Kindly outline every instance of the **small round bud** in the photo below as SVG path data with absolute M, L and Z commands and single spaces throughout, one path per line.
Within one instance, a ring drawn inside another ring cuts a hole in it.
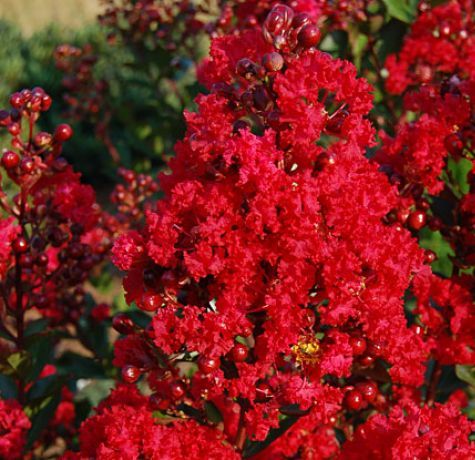
M 430 264 L 431 264 L 437 260 L 437 256 L 435 252 L 429 249 L 425 251 L 425 255 L 424 259 L 425 263 Z
M 211 358 L 201 357 L 198 361 L 198 367 L 200 371 L 204 374 L 209 374 L 215 371 L 219 366 L 219 362 L 217 359 Z
M 16 109 L 21 109 L 22 106 L 24 102 L 23 99 L 22 95 L 18 92 L 14 92 L 10 97 L 10 105 Z
M 315 46 L 319 41 L 321 36 L 321 32 L 315 25 L 311 24 L 306 24 L 298 34 L 298 40 L 299 44 L 305 48 L 310 48 Z
M 267 71 L 271 72 L 275 72 L 279 71 L 283 68 L 284 64 L 284 59 L 280 53 L 275 52 L 271 52 L 264 55 L 262 59 L 262 64 Z
M 409 216 L 407 222 L 410 228 L 417 231 L 423 228 L 426 224 L 427 220 L 427 216 L 425 212 L 418 210 L 414 210 Z
M 20 167 L 22 173 L 26 174 L 30 174 L 34 172 L 35 164 L 35 163 L 31 157 L 25 157 L 21 160 Z
M 349 343 L 352 348 L 354 355 L 358 356 L 363 354 L 365 351 L 367 347 L 366 340 L 362 338 L 358 337 L 352 337 L 349 341 Z
M 127 365 L 123 367 L 121 372 L 122 378 L 126 383 L 133 383 L 137 381 L 140 378 L 141 374 L 140 369 L 135 366 L 131 365 Z
M 33 141 L 35 145 L 36 146 L 40 148 L 45 146 L 51 143 L 52 138 L 51 134 L 44 132 L 39 132 L 34 136 Z
M 180 399 L 185 395 L 185 388 L 183 384 L 179 382 L 173 382 L 170 386 L 170 392 L 172 396 L 175 400 Z
M 113 317 L 112 326 L 115 330 L 121 334 L 126 335 L 133 333 L 134 329 L 134 324 L 132 320 L 124 313 L 119 313 Z
M 248 348 L 244 345 L 240 343 L 236 343 L 232 350 L 231 351 L 231 356 L 234 362 L 243 362 L 247 359 L 248 353 Z
M 21 131 L 20 126 L 18 123 L 11 123 L 7 128 L 9 132 L 12 136 L 17 136 L 19 135 Z
M 12 169 L 18 166 L 20 162 L 20 158 L 18 154 L 12 151 L 7 151 L 3 154 L 2 159 L 2 165 L 7 169 Z
M 160 307 L 161 303 L 161 298 L 157 295 L 148 293 L 144 293 L 141 300 L 138 304 L 139 308 L 146 311 L 155 311 Z
M 28 249 L 28 243 L 26 239 L 22 236 L 18 236 L 13 242 L 13 249 L 15 253 L 20 254 L 25 253 Z
M 58 141 L 59 142 L 64 142 L 71 138 L 73 134 L 73 131 L 70 125 L 66 124 L 61 124 L 57 126 L 57 127 L 54 134 L 54 140 Z
M 345 404 L 347 408 L 353 410 L 357 410 L 361 409 L 364 405 L 363 395 L 357 390 L 351 390 L 346 394 L 345 399 Z
M 357 385 L 358 390 L 366 401 L 368 402 L 372 402 L 375 400 L 378 393 L 378 388 L 376 384 L 373 382 L 369 381 Z

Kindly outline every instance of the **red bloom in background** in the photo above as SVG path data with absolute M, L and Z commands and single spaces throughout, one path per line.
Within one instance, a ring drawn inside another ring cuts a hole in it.
M 401 94 L 409 87 L 441 80 L 444 76 L 458 73 L 471 78 L 475 78 L 475 38 L 473 34 L 473 2 L 469 0 L 452 0 L 447 3 L 431 9 L 421 15 L 412 26 L 410 34 L 405 38 L 403 47 L 399 54 L 389 56 L 385 65 L 388 72 L 387 89 L 390 93 Z
M 345 444 L 341 456 L 344 460 L 385 459 L 441 458 L 446 458 L 464 460 L 475 456 L 475 447 L 467 439 L 474 426 L 465 417 L 461 416 L 458 408 L 451 404 L 437 405 L 433 408 L 425 407 L 421 408 L 413 404 L 393 407 L 389 415 L 377 414 L 369 418 L 367 422 L 357 428 L 355 436 L 353 440 Z
M 14 399 L 6 400 L 0 399 L 0 457 L 6 460 L 13 460 L 22 458 L 22 453 L 26 440 L 26 435 L 31 426 L 30 421 L 23 411 L 19 403 Z

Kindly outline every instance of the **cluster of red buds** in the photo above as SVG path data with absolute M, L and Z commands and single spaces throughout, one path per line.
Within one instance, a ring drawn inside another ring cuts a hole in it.
M 65 116 L 77 122 L 86 120 L 94 124 L 96 137 L 101 140 L 107 148 L 114 162 L 119 163 L 119 153 L 112 141 L 109 134 L 109 126 L 111 118 L 111 109 L 108 102 L 108 94 L 109 84 L 103 79 L 98 79 L 95 74 L 98 58 L 92 45 L 88 44 L 80 48 L 66 44 L 62 44 L 55 49 L 54 55 L 56 66 L 64 75 L 62 82 L 65 92 L 63 97 L 68 107 Z
M 10 98 L 10 109 L 0 110 L 0 128 L 9 132 L 12 146 L 2 152 L 0 163 L 6 174 L 2 179 L 0 194 L 0 226 L 2 237 L 0 244 L 0 368 L 16 389 L 16 399 L 33 421 L 40 405 L 48 404 L 49 395 L 37 389 L 49 382 L 62 392 L 49 406 L 51 418 L 47 430 L 37 442 L 45 449 L 59 437 L 71 440 L 74 429 L 74 407 L 71 393 L 64 386 L 64 377 L 50 375 L 48 368 L 56 344 L 64 337 L 76 339 L 91 349 L 92 345 L 82 339 L 79 324 L 90 315 L 98 319 L 97 308 L 103 312 L 101 320 L 108 318 L 108 307 L 104 304 L 96 306 L 88 293 L 87 282 L 97 270 L 111 246 L 111 236 L 107 224 L 107 219 L 96 202 L 92 187 L 80 183 L 80 174 L 75 173 L 62 154 L 63 144 L 73 136 L 73 129 L 67 124 L 59 124 L 53 133 L 38 130 L 37 123 L 42 113 L 51 107 L 51 97 L 40 87 L 13 93 Z M 11 433 L 20 444 L 14 453 L 3 456 L 5 443 L 0 449 L 1 458 L 20 458 L 24 442 L 24 432 L 19 429 Z M 0 425 L 8 431 L 8 420 L 3 412 L 0 416 Z M 23 426 L 29 428 L 31 422 L 27 419 Z M 22 420 L 23 414 L 10 422 Z
M 283 5 L 277 5 L 271 11 L 267 17 L 263 25 L 263 32 L 265 40 L 273 45 L 276 49 L 286 52 L 297 52 L 301 49 L 307 49 L 316 46 L 320 39 L 321 33 L 317 26 L 312 23 L 308 15 L 304 13 L 295 15 L 292 9 Z
M 142 224 L 146 210 L 151 208 L 150 199 L 159 191 L 158 183 L 150 176 L 120 167 L 117 172 L 123 182 L 116 185 L 111 195 L 111 202 L 114 203 L 117 210 L 115 217 L 120 226 L 122 231 L 130 228 L 134 228 Z
M 88 44 L 81 48 L 70 45 L 64 44 L 56 48 L 54 54 L 55 62 L 58 69 L 65 73 L 62 82 L 63 86 L 67 92 L 64 97 L 65 101 L 69 106 L 72 118 L 79 120 L 87 116 L 96 116 L 104 110 L 104 95 L 107 91 L 108 85 L 105 80 L 96 80 L 94 71 L 98 58 L 93 49 L 92 45 Z
M 3 151 L 1 163 L 10 180 L 4 182 L 0 203 L 6 215 L 1 222 L 5 237 L 2 248 L 0 277 L 3 302 L 5 307 L 2 313 L 2 326 L 19 345 L 22 339 L 24 316 L 27 310 L 35 309 L 55 323 L 67 324 L 76 322 L 83 311 L 85 292 L 83 286 L 90 273 L 103 259 L 111 244 L 106 229 L 98 233 L 96 229 L 101 227 L 101 211 L 95 201 L 95 195 L 91 187 L 80 183 L 79 174 L 75 173 L 61 154 L 63 143 L 72 137 L 73 131 L 68 124 L 59 124 L 53 134 L 36 130 L 35 125 L 41 112 L 48 110 L 52 100 L 40 87 L 13 94 L 10 99 L 11 109 L 0 111 L 0 124 L 10 132 L 12 149 Z M 9 317 L 16 318 L 16 325 L 10 323 Z M 17 331 L 17 336 L 9 330 L 12 325 Z
M 100 23 L 110 30 L 108 38 L 112 40 L 119 38 L 124 41 L 142 47 L 147 43 L 149 47 L 160 48 L 174 52 L 177 48 L 186 47 L 185 41 L 189 38 L 193 38 L 204 28 L 204 22 L 200 18 L 200 14 L 207 14 L 207 2 L 196 4 L 182 0 L 174 0 L 170 2 L 162 2 L 154 0 L 123 1 L 118 4 L 117 0 L 108 0 L 105 12 L 99 16 Z

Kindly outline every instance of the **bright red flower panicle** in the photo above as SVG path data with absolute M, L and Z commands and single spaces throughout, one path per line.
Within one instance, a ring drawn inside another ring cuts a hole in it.
M 69 459 L 98 458 L 112 460 L 135 460 L 141 458 L 146 458 L 152 460 L 173 460 L 186 457 L 192 460 L 200 460 L 204 458 L 208 458 L 213 460 L 238 458 L 232 447 L 224 442 L 219 432 L 190 420 L 178 420 L 173 423 L 159 424 L 148 405 L 148 399 L 140 394 L 134 386 L 121 385 L 104 401 L 99 405 L 94 416 L 86 420 L 82 425 L 80 431 L 80 442 L 81 450 L 79 454 L 68 453 L 63 457 Z
M 14 399 L 6 400 L 0 399 L 0 457 L 6 460 L 14 460 L 22 458 L 22 453 L 26 440 L 26 435 L 31 425 L 30 421 L 23 411 L 19 403 Z
M 396 55 L 389 55 L 385 65 L 388 72 L 386 89 L 393 94 L 401 94 L 409 87 L 432 82 L 443 78 L 454 73 L 460 73 L 471 78 L 475 77 L 475 37 L 473 33 L 474 24 L 473 13 L 473 2 L 469 0 L 453 0 L 433 8 L 429 8 L 421 14 L 412 26 L 410 34 L 405 38 L 402 50 Z
M 314 433 L 316 444 L 337 421 L 343 401 L 354 412 L 383 403 L 377 385 L 368 379 L 372 372 L 381 372 L 395 384 L 422 385 L 428 348 L 406 322 L 402 299 L 412 277 L 423 268 L 424 254 L 408 231 L 386 224 L 382 219 L 398 203 L 395 189 L 364 155 L 366 147 L 373 145 L 373 129 L 365 117 L 372 105 L 371 86 L 357 77 L 353 66 L 316 50 L 309 17 L 294 21 L 294 11 L 280 4 L 273 9 L 262 27 L 213 40 L 210 61 L 202 68 L 202 77 L 213 93 L 197 98 L 198 112 L 186 114 L 188 129 L 184 140 L 176 144 L 177 157 L 170 162 L 171 174 L 159 177 L 166 197 L 148 212 L 145 228 L 119 237 L 113 251 L 116 264 L 127 271 L 126 289 L 129 301 L 136 301 L 140 309 L 153 312 L 152 326 L 118 344 L 115 361 L 122 366 L 124 379 L 135 380 L 145 371 L 159 409 L 171 415 L 185 406 L 205 415 L 207 403 L 221 408 L 225 435 L 241 450 L 245 439 L 262 440 L 279 424 L 279 415 L 294 406 L 312 419 L 296 426 L 294 436 L 301 437 L 306 429 Z M 153 344 L 156 358 L 152 367 L 129 355 L 126 344 L 148 357 Z
M 402 406 L 395 406 L 388 416 L 377 414 L 371 417 L 363 424 L 358 427 L 353 440 L 345 444 L 340 458 L 347 460 L 379 459 L 388 460 L 401 460 L 417 458 L 448 458 L 456 460 L 464 460 L 475 456 L 475 446 L 468 441 L 468 437 L 473 428 L 473 424 L 468 421 L 466 417 L 461 415 L 457 406 L 450 404 L 438 405 L 432 408 L 426 407 L 421 408 L 414 404 L 406 404 Z

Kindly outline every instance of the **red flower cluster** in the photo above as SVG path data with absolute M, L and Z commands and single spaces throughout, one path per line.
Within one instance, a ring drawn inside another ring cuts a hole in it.
M 27 432 L 31 426 L 30 421 L 23 411 L 21 405 L 15 400 L 6 400 L 0 399 L 0 454 L 1 458 L 13 460 L 21 459 Z
M 396 190 L 364 155 L 365 147 L 373 145 L 373 130 L 364 117 L 372 106 L 369 84 L 357 78 L 353 65 L 334 59 L 314 49 L 319 37 L 309 19 L 280 4 L 268 15 L 262 30 L 253 29 L 212 40 L 211 57 L 201 68 L 201 79 L 213 92 L 197 99 L 198 113 L 186 113 L 188 128 L 185 139 L 176 146 L 177 157 L 170 162 L 171 174 L 160 176 L 165 198 L 157 203 L 156 211 L 147 211 L 145 229 L 125 234 L 116 241 L 113 252 L 115 264 L 128 272 L 124 283 L 128 301 L 154 313 L 151 327 L 141 331 L 122 318 L 115 326 L 128 336 L 117 342 L 115 364 L 122 367 L 124 380 L 134 382 L 144 373 L 153 392 L 149 403 L 171 416 L 182 415 L 214 424 L 206 415 L 210 406 L 219 409 L 227 441 L 242 451 L 245 440 L 264 440 L 280 418 L 294 412 L 301 417 L 279 445 L 286 457 L 307 448 L 325 458 L 332 456 L 337 448 L 334 427 L 350 432 L 360 412 L 373 407 L 384 412 L 391 396 L 372 379 L 379 374 L 394 387 L 415 388 L 422 385 L 430 347 L 406 321 L 402 298 L 414 275 L 426 273 L 424 254 L 407 230 L 385 223 L 385 216 L 399 202 Z M 342 417 L 342 406 L 354 416 Z
M 76 173 L 61 155 L 63 145 L 73 134 L 71 127 L 65 124 L 57 126 L 53 134 L 37 130 L 37 122 L 41 113 L 49 109 L 52 99 L 40 87 L 12 94 L 10 100 L 11 109 L 0 111 L 0 126 L 11 134 L 11 150 L 5 149 L 1 158 L 1 166 L 6 173 L 0 194 L 2 240 L 0 244 L 0 293 L 2 301 L 0 311 L 0 369 L 2 373 L 2 394 L 6 388 L 16 396 L 21 406 L 15 400 L 1 401 L 0 412 L 0 457 L 7 459 L 23 458 L 22 453 L 26 432 L 32 425 L 27 417 L 35 417 L 41 404 L 45 404 L 42 391 L 52 386 L 57 376 L 55 367 L 47 364 L 53 344 L 57 342 L 60 335 L 67 335 L 78 327 L 80 317 L 87 315 L 85 284 L 91 273 L 102 261 L 110 246 L 111 235 L 107 225 L 109 220 L 96 203 L 94 189 L 80 182 L 80 174 Z M 71 393 L 66 386 L 58 385 L 57 389 L 62 395 L 54 406 L 49 406 L 51 417 L 47 430 L 40 435 L 42 448 L 55 442 L 58 437 L 69 438 L 74 431 L 75 411 Z
M 471 458 L 475 455 L 475 448 L 467 439 L 474 427 L 466 418 L 460 416 L 459 407 L 449 403 L 444 405 L 437 405 L 433 408 L 425 407 L 421 408 L 414 404 L 406 404 L 402 406 L 395 406 L 387 417 L 379 413 L 369 418 L 367 422 L 358 427 L 354 440 L 346 444 L 342 453 L 343 458 L 350 460 L 369 459 L 373 460 L 398 459 L 448 458 L 456 460 L 463 460 Z
M 148 399 L 140 394 L 135 387 L 122 385 L 112 392 L 108 399 L 102 402 L 97 409 L 97 414 L 90 418 L 82 425 L 80 437 L 81 454 L 66 453 L 63 460 L 90 458 L 98 458 L 112 460 L 133 460 L 139 458 L 146 458 L 152 460 L 170 460 L 182 458 L 188 458 L 194 460 L 208 459 L 212 460 L 231 459 L 238 458 L 231 446 L 223 441 L 222 436 L 216 431 L 190 420 L 164 421 L 163 425 L 156 423 L 148 403 Z
M 118 210 L 113 217 L 100 210 L 92 187 L 85 185 L 61 155 L 63 144 L 73 135 L 70 125 L 59 125 L 53 134 L 37 130 L 38 117 L 51 106 L 51 99 L 40 87 L 12 94 L 9 110 L 0 111 L 0 125 L 11 134 L 11 147 L 4 150 L 0 164 L 6 173 L 0 194 L 0 372 L 0 458 L 21 459 L 26 445 L 45 457 L 62 442 L 65 459 L 292 459 L 375 459 L 475 458 L 466 388 L 472 380 L 475 361 L 475 307 L 473 302 L 475 253 L 475 72 L 473 4 L 466 0 L 454 0 L 431 9 L 422 1 L 419 15 L 405 39 L 400 53 L 386 59 L 387 89 L 400 99 L 382 93 L 380 57 L 385 53 L 384 26 L 400 28 L 395 18 L 406 15 L 389 2 L 301 0 L 285 3 L 251 0 L 224 2 L 218 10 L 206 2 L 110 1 L 101 21 L 133 49 L 156 51 L 171 59 L 177 46 L 190 58 L 197 30 L 211 35 L 210 56 L 198 65 L 198 79 L 209 92 L 195 98 L 196 111 L 185 111 L 186 132 L 158 181 L 142 172 L 118 168 L 119 181 L 109 199 Z M 69 102 L 77 115 L 107 113 L 106 86 L 96 86 L 92 51 L 63 47 L 57 50 L 58 64 L 68 72 Z M 114 302 L 95 304 L 87 281 L 110 252 L 112 261 L 123 272 L 126 303 L 134 305 L 130 315 Z M 358 75 L 355 65 L 317 50 L 323 34 L 338 47 L 339 27 L 363 38 L 348 41 L 356 62 L 377 85 L 378 103 L 373 113 L 372 85 Z M 121 381 L 77 430 L 76 421 L 96 403 L 94 386 L 110 385 L 94 379 L 114 376 L 119 367 Z M 172 66 L 163 68 L 154 83 L 168 79 L 175 96 L 180 95 Z M 82 356 L 56 347 L 63 337 L 74 340 Z M 109 316 L 118 311 L 112 321 L 114 346 L 109 346 Z M 377 134 L 369 117 L 390 131 Z M 368 27 L 377 29 L 374 38 L 363 31 Z M 79 440 L 79 452 L 69 451 Z
M 471 78 L 475 78 L 475 37 L 473 33 L 475 25 L 473 16 L 474 12 L 474 6 L 472 0 L 450 0 L 449 2 L 432 9 L 424 2 L 421 3 L 423 12 L 412 26 L 411 32 L 405 39 L 403 47 L 399 54 L 390 56 L 386 62 L 386 68 L 388 72 L 387 89 L 391 93 L 400 94 L 408 87 L 442 80 L 445 76 L 460 73 Z

